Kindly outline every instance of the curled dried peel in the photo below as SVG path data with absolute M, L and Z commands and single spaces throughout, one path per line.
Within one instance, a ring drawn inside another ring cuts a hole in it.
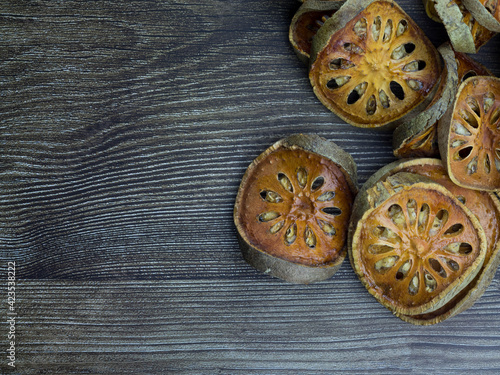
M 315 136 L 297 135 L 278 142 L 267 150 L 250 165 L 241 183 L 236 202 L 234 216 L 244 257 L 253 266 L 272 275 L 292 282 L 307 283 L 323 280 L 334 274 L 345 257 L 345 241 L 348 221 L 355 192 L 355 167 L 349 155 L 330 142 Z
M 466 8 L 481 25 L 490 30 L 496 32 L 500 32 L 500 5 L 498 0 L 462 0 Z
M 419 28 L 402 9 L 393 2 L 385 1 L 373 1 L 356 15 L 355 11 L 363 6 L 355 7 L 356 1 L 348 1 L 337 13 L 327 20 L 316 36 L 313 42 L 312 62 L 309 76 L 315 93 L 325 106 L 347 122 L 355 126 L 372 128 L 392 125 L 413 111 L 427 99 L 431 98 L 441 73 L 441 67 L 437 51 Z
M 486 246 L 484 234 L 476 218 L 445 189 L 435 183 L 418 183 L 408 187 L 402 187 L 388 198 L 366 211 L 355 229 L 350 250 L 354 269 L 369 292 L 383 304 L 398 314 L 414 315 L 433 311 L 443 306 L 468 284 L 478 271 L 484 259 Z
M 473 189 L 492 191 L 500 190 L 500 78 L 479 76 L 469 78 L 462 83 L 458 91 L 454 104 L 440 122 L 438 128 L 440 144 L 440 151 L 451 179 L 458 185 Z

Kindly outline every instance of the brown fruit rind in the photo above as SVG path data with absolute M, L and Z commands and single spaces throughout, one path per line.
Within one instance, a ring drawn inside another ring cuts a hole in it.
M 235 203 L 234 218 L 244 259 L 255 268 L 263 272 L 290 282 L 307 284 L 328 279 L 337 271 L 346 256 L 345 243 L 348 222 L 353 199 L 356 192 L 356 166 L 351 156 L 336 145 L 318 136 L 297 134 L 276 142 L 250 164 L 242 180 Z M 320 185 L 315 185 L 318 180 Z
M 440 86 L 433 100 L 425 110 L 410 121 L 404 123 L 395 129 L 393 136 L 393 143 L 394 155 L 399 158 L 406 157 L 429 157 L 438 156 L 439 152 L 437 142 L 437 122 L 444 114 L 453 101 L 455 97 L 458 86 L 458 81 L 457 63 L 455 59 L 455 54 L 449 43 L 444 43 L 438 49 L 445 63 Z
M 289 29 L 289 40 L 298 57 L 304 64 L 308 65 L 310 56 L 312 39 L 323 23 L 323 19 L 331 17 L 332 14 L 338 10 L 345 0 L 308 0 L 302 4 L 293 17 Z
M 406 173 L 399 173 L 388 177 L 386 181 L 377 183 L 375 187 L 368 190 L 367 196 L 370 206 L 356 226 L 349 249 L 355 271 L 365 287 L 379 302 L 397 314 L 412 315 L 427 313 L 441 308 L 463 289 L 475 277 L 484 260 L 486 248 L 486 238 L 477 218 L 446 189 L 420 176 Z M 467 251 L 457 250 L 451 251 L 451 244 L 455 241 L 468 244 Z M 459 232 L 450 232 L 455 226 L 455 221 L 462 224 Z M 399 216 L 393 215 L 393 206 L 402 209 Z M 436 258 L 446 262 L 444 268 Z
M 438 127 L 439 147 L 441 155 L 451 180 L 459 186 L 477 190 L 496 191 L 500 190 L 500 78 L 478 76 L 469 78 L 460 85 L 454 103 L 440 121 Z
M 479 23 L 483 26 L 492 31 L 496 32 L 500 32 L 500 5 L 498 1 L 462 0 L 464 5 L 467 9 L 477 21 Z M 490 4 L 493 5 L 493 9 L 488 10 L 485 6 Z
M 396 3 L 391 1 L 370 1 L 348 0 L 319 30 L 313 40 L 309 77 L 315 94 L 326 107 L 346 122 L 359 127 L 383 129 L 393 128 L 402 122 L 414 116 L 428 105 L 436 92 L 442 68 L 438 52 L 422 31 Z
M 477 218 L 485 232 L 488 244 L 483 265 L 477 275 L 466 287 L 444 306 L 430 313 L 410 316 L 402 314 L 395 314 L 401 319 L 414 325 L 429 325 L 436 324 L 454 316 L 472 306 L 482 295 L 490 284 L 500 263 L 500 199 L 492 193 L 476 191 L 459 187 L 450 180 L 441 160 L 430 158 L 398 160 L 385 166 L 375 173 L 371 177 L 360 190 L 359 196 L 364 195 L 367 188 L 373 186 L 377 181 L 382 180 L 393 174 L 400 172 L 418 173 L 441 184 L 466 205 Z M 353 211 L 358 211 L 356 207 L 359 199 L 356 199 Z

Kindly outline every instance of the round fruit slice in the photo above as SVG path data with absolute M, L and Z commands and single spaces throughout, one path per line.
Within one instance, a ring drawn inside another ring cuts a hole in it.
M 404 118 L 408 119 L 427 106 L 435 93 L 442 69 L 438 52 L 416 24 L 397 4 L 391 1 L 378 1 L 348 0 L 319 30 L 313 40 L 309 77 L 315 94 L 326 107 L 350 124 L 360 127 L 375 128 L 397 126 Z
M 310 56 L 312 39 L 321 26 L 324 24 L 325 20 L 332 16 L 333 13 L 338 10 L 345 0 L 309 0 L 302 4 L 295 14 L 291 22 L 289 30 L 289 40 L 300 60 L 308 65 Z
M 445 305 L 432 313 L 411 316 L 396 314 L 403 320 L 418 325 L 429 325 L 441 322 L 471 307 L 482 295 L 490 284 L 500 263 L 500 200 L 492 193 L 485 192 L 459 187 L 450 180 L 440 159 L 424 158 L 419 159 L 399 160 L 384 167 L 374 174 L 375 178 L 366 182 L 372 186 L 377 181 L 395 173 L 404 172 L 415 173 L 426 177 L 438 183 L 447 189 L 461 202 L 465 204 L 478 219 L 485 233 L 487 244 L 484 263 L 475 278 L 458 294 Z
M 409 121 L 404 123 L 395 129 L 393 137 L 393 143 L 394 155 L 399 158 L 406 157 L 421 157 L 426 156 L 431 157 L 440 155 L 437 142 L 437 128 L 436 123 L 444 114 L 454 99 L 458 87 L 457 78 L 457 64 L 455 59 L 455 55 L 449 43 L 441 45 L 438 49 L 445 62 L 445 67 L 439 88 L 434 98 L 425 110 Z
M 247 262 L 257 269 L 269 274 L 291 282 L 306 284 L 327 279 L 337 271 L 346 255 L 345 240 L 353 200 L 356 192 L 356 167 L 350 155 L 334 144 L 318 136 L 310 135 L 294 135 L 276 143 L 254 160 L 245 173 L 237 195 L 234 212 L 234 220 L 239 234 L 242 253 Z
M 455 57 L 457 65 L 458 81 L 459 86 L 464 80 L 473 76 L 494 76 L 486 67 L 475 60 L 465 53 L 455 52 Z
M 485 234 L 476 217 L 445 188 L 418 175 L 405 173 L 398 173 L 380 182 L 366 192 L 371 206 L 363 215 L 355 228 L 350 249 L 353 265 L 356 273 L 369 292 L 383 304 L 397 314 L 412 315 L 427 313 L 441 308 L 466 286 L 476 275 L 484 261 L 486 246 Z
M 481 25 L 492 31 L 500 32 L 500 5 L 498 0 L 462 0 L 466 8 Z
M 455 51 L 469 53 L 476 53 L 480 48 L 496 34 L 483 26 L 474 19 L 469 11 L 465 7 L 460 0 L 427 0 L 434 3 L 433 6 L 435 11 L 441 20 L 444 26 Z
M 500 190 L 500 78 L 479 76 L 469 78 L 460 85 L 454 104 L 443 117 L 438 126 L 440 152 L 444 161 L 450 178 L 458 185 L 472 189 L 492 191 Z

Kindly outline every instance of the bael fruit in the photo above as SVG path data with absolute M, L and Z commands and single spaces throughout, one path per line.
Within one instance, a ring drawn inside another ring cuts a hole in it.
M 399 160 L 389 164 L 378 171 L 367 181 L 367 185 L 372 186 L 379 180 L 384 179 L 393 174 L 401 172 L 415 173 L 431 179 L 445 187 L 477 217 L 485 233 L 487 244 L 484 263 L 475 278 L 460 292 L 447 303 L 437 310 L 430 313 L 412 316 L 399 314 L 395 314 L 403 320 L 416 325 L 429 325 L 441 322 L 471 307 L 484 292 L 490 284 L 500 263 L 500 200 L 492 193 L 485 192 L 463 188 L 453 183 L 448 176 L 441 160 L 430 158 Z
M 495 77 L 476 76 L 468 78 L 460 85 L 454 103 L 440 121 L 438 126 L 439 144 L 440 152 L 451 180 L 458 185 L 472 189 L 491 191 L 500 191 L 500 79 Z
M 306 135 L 298 134 L 279 141 L 270 147 L 250 164 L 242 180 L 237 196 L 234 211 L 234 220 L 239 236 L 242 253 L 247 262 L 259 270 L 287 281 L 306 284 L 327 279 L 337 271 L 346 256 L 345 241 L 352 203 L 357 190 L 356 185 L 356 167 L 350 155 L 333 143 L 315 135 Z
M 350 237 L 349 249 L 351 262 L 356 273 L 369 292 L 381 303 L 398 315 L 413 315 L 429 313 L 442 307 L 467 286 L 479 271 L 484 260 L 486 248 L 486 240 L 484 232 L 476 217 L 446 189 L 440 185 L 420 175 L 402 172 L 390 176 L 367 189 L 365 195 L 355 199 L 367 199 L 368 207 L 357 223 L 350 226 L 353 233 Z M 354 208 L 366 206 L 362 204 Z
M 442 69 L 438 52 L 422 31 L 406 13 L 394 1 L 348 0 L 318 31 L 313 39 L 309 77 L 315 94 L 326 107 L 347 122 L 355 126 L 369 128 L 389 128 L 397 126 L 400 122 L 413 116 L 427 106 L 435 93 Z
M 467 9 L 478 22 L 483 26 L 492 31 L 496 32 L 500 32 L 500 5 L 498 0 L 462 0 L 464 4 Z
M 308 0 L 300 6 L 292 19 L 289 30 L 289 40 L 297 55 L 304 64 L 309 64 L 312 39 L 316 33 L 323 24 L 334 12 L 338 10 L 345 0 Z
M 425 7 L 433 10 L 434 14 L 437 14 L 444 26 L 455 51 L 469 53 L 475 53 L 488 41 L 496 34 L 489 30 L 477 22 L 471 14 L 465 7 L 460 0 L 424 0 Z M 432 20 L 436 18 L 431 16 Z M 428 4 L 430 2 L 433 4 Z
M 395 129 L 393 137 L 393 143 L 394 155 L 399 158 L 404 157 L 421 157 L 426 156 L 431 157 L 439 155 L 437 140 L 437 128 L 436 123 L 444 114 L 454 99 L 457 89 L 457 63 L 455 59 L 455 55 L 449 43 L 446 43 L 437 48 L 445 62 L 445 66 L 442 75 L 440 86 L 433 100 L 424 111 L 409 121 L 404 123 Z

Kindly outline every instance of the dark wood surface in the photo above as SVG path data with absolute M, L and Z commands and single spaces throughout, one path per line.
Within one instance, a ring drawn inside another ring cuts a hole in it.
M 391 133 L 351 128 L 325 109 L 313 95 L 305 67 L 298 61 L 288 42 L 288 25 L 300 2 L 294 0 L 176 1 L 30 1 L 2 1 L 0 20 L 0 151 L 0 253 L 3 279 L 0 372 L 26 374 L 171 374 L 303 374 L 328 373 L 362 374 L 368 371 L 385 374 L 500 374 L 500 275 L 496 276 L 486 293 L 469 311 L 433 327 L 416 327 L 398 320 L 365 291 L 347 261 L 331 280 L 307 286 L 290 284 L 256 272 L 241 259 L 232 218 L 234 200 L 241 177 L 249 163 L 274 141 L 296 132 L 316 133 L 335 142 L 352 154 L 358 166 L 359 183 L 392 159 Z M 16 261 L 16 370 L 7 366 L 7 261 Z M 422 27 L 436 46 L 446 39 L 442 26 L 428 19 L 419 0 L 406 0 L 399 3 Z M 494 38 L 474 57 L 500 76 L 500 37 Z

